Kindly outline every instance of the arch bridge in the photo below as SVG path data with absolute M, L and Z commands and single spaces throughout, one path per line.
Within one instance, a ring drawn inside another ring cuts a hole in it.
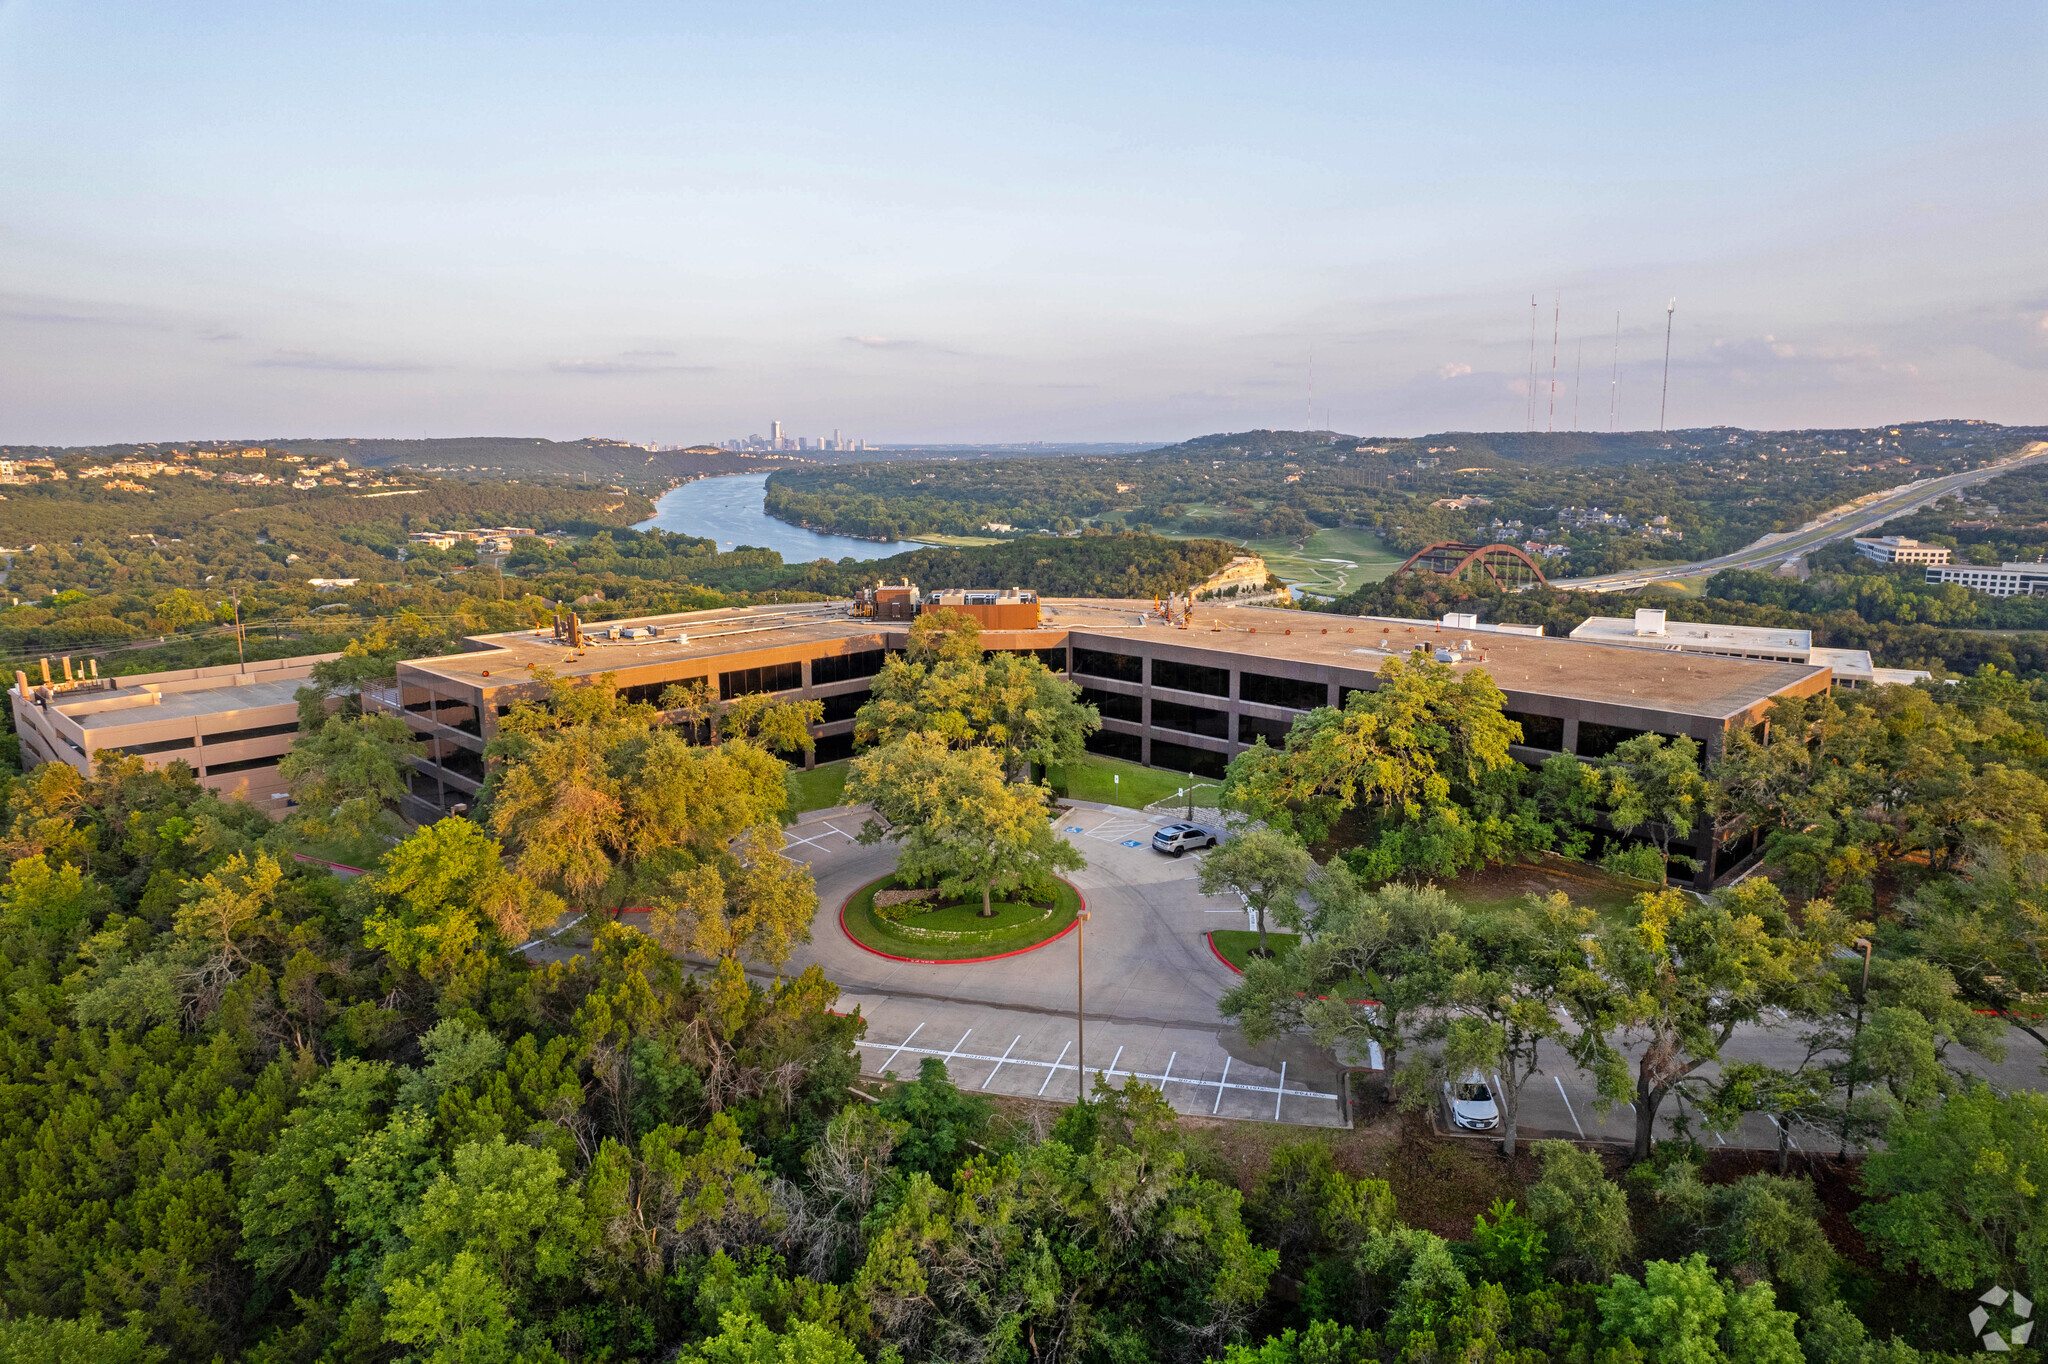
M 1506 592 L 1520 586 L 1549 585 L 1538 565 L 1520 547 L 1502 543 L 1480 545 L 1458 542 L 1437 542 L 1417 551 L 1395 571 L 1395 576 L 1416 569 L 1450 577 L 1462 577 L 1475 566 L 1486 574 L 1496 588 Z

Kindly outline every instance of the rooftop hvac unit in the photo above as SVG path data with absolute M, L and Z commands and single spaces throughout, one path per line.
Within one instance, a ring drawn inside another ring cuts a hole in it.
M 1645 609 L 1637 609 L 1634 616 L 1635 624 L 1635 633 L 1639 636 L 1647 636 L 1660 637 L 1666 635 L 1666 612 L 1662 609 Z

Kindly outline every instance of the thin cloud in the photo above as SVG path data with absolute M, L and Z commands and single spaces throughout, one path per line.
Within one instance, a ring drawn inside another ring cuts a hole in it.
M 1459 362 L 1452 362 L 1441 365 L 1437 371 L 1439 379 L 1448 380 L 1473 374 L 1473 369 L 1471 365 Z
M 162 317 L 116 305 L 111 307 L 83 301 L 32 295 L 0 294 L 0 320 L 26 325 L 122 327 L 156 331 L 168 330 L 168 324 Z
M 586 361 L 554 361 L 547 367 L 553 373 L 591 377 L 607 377 L 664 374 L 707 374 L 716 372 L 713 366 L 647 363 L 622 356 L 617 358 Z
M 403 373 L 424 372 L 432 367 L 411 361 L 370 359 L 299 350 L 279 350 L 271 356 L 251 362 L 254 367 L 296 369 L 350 373 Z
M 949 356 L 965 356 L 966 352 L 911 338 L 890 338 L 879 336 L 849 336 L 842 338 L 844 342 L 872 350 L 909 352 Z

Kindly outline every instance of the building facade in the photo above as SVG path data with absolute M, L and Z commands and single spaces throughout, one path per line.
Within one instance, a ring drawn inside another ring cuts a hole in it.
M 1915 539 L 1893 535 L 1877 538 L 1854 538 L 1853 543 L 1858 555 L 1877 562 L 1889 564 L 1930 565 L 1948 564 L 1951 560 L 1951 550 L 1945 546 L 1926 544 Z
M 1032 653 L 1074 682 L 1103 719 L 1089 746 L 1094 752 L 1204 777 L 1219 777 L 1231 757 L 1261 739 L 1278 746 L 1301 714 L 1377 686 L 1380 666 L 1417 653 L 1491 674 L 1525 737 L 1515 756 L 1533 765 L 1562 752 L 1593 760 L 1641 732 L 1690 736 L 1711 759 L 1737 729 L 1761 732 L 1774 700 L 1824 691 L 1832 678 L 1828 666 L 1642 651 L 1610 644 L 1450 627 L 1437 622 L 1312 615 L 1277 609 L 1229 608 L 1167 622 L 1146 602 L 1039 599 L 1036 629 L 983 629 L 985 649 Z M 472 637 L 461 654 L 402 663 L 392 687 L 365 692 L 365 707 L 399 715 L 426 741 L 414 783 L 414 817 L 427 819 L 474 799 L 484 778 L 484 749 L 513 703 L 542 694 L 537 668 L 574 680 L 610 673 L 627 699 L 655 702 L 669 685 L 700 680 L 721 701 L 757 692 L 823 703 L 808 764 L 852 755 L 854 718 L 889 653 L 906 647 L 909 623 L 863 616 L 847 603 L 819 603 L 652 617 L 585 632 L 579 649 L 547 629 Z M 1704 832 L 1677 851 L 1698 857 L 1706 885 L 1754 848 Z
M 1965 565 L 1928 566 L 1925 579 L 1930 584 L 1956 584 L 1997 597 L 2048 593 L 2048 562 L 2009 562 L 1997 566 Z
M 243 797 L 280 819 L 290 804 L 278 767 L 299 730 L 296 692 L 318 663 L 341 656 L 332 654 L 121 677 L 71 676 L 70 660 L 63 660 L 63 677 L 52 676 L 46 660 L 40 683 L 18 671 L 9 698 L 25 767 L 63 761 L 90 777 L 98 761 L 115 754 L 138 756 L 153 769 L 184 761 L 204 785 L 227 797 Z

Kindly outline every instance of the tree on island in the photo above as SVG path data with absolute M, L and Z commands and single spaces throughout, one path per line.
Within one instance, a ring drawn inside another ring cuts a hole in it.
M 1025 763 L 1061 767 L 1081 760 L 1085 738 L 1101 726 L 1096 708 L 1078 702 L 1079 691 L 1033 655 L 1000 653 L 984 658 L 979 623 L 962 612 L 946 609 L 920 616 L 912 625 L 904 654 L 889 659 L 872 685 L 871 698 L 856 715 L 856 738 L 863 745 L 882 747 L 911 734 L 935 734 L 953 748 L 983 747 L 997 753 L 1003 771 L 1023 775 Z
M 890 840 L 901 846 L 897 875 L 909 885 L 934 884 L 948 897 L 980 892 L 983 917 L 993 917 L 995 896 L 1020 891 L 1049 894 L 1054 873 L 1083 866 L 1081 854 L 1050 829 L 1044 788 L 1006 782 L 995 753 L 987 748 L 952 749 L 937 733 L 913 733 L 853 760 L 846 789 L 848 801 L 870 803 L 880 818 L 865 823 L 859 840 L 867 845 Z

